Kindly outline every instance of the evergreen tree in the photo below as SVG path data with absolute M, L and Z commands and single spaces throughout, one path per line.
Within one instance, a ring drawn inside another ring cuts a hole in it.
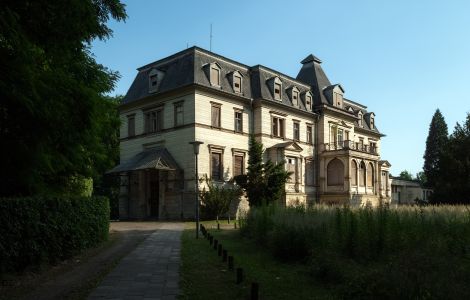
M 433 116 L 432 120 L 430 124 L 428 136 L 426 142 L 426 147 L 424 157 L 424 165 L 423 170 L 426 177 L 428 186 L 435 188 L 436 186 L 436 182 L 440 172 L 439 167 L 439 163 L 442 152 L 445 151 L 445 148 L 448 141 L 448 130 L 447 125 L 442 114 L 438 108 Z
M 263 145 L 255 140 L 254 136 L 252 134 L 250 137 L 248 167 L 247 175 L 242 175 L 235 178 L 235 181 L 243 187 L 247 194 L 250 206 L 259 206 L 267 204 L 271 202 L 277 202 L 281 200 L 284 192 L 285 184 L 291 174 L 285 170 L 284 163 L 274 163 L 269 160 L 265 163 L 263 163 Z
M 464 125 L 457 124 L 446 145 L 446 149 L 441 154 L 439 162 L 439 173 L 436 177 L 434 192 L 431 199 L 433 203 L 464 204 L 470 204 L 470 113 L 468 113 Z
M 108 39 L 112 32 L 105 24 L 111 17 L 119 21 L 126 18 L 124 6 L 117 0 L 72 0 L 68 1 L 50 0 L 8 0 L 2 2 L 0 13 L 0 137 L 2 143 L 0 158 L 0 195 L 31 194 L 63 188 L 81 178 L 97 177 L 107 168 L 111 167 L 113 158 L 109 155 L 108 146 L 115 144 L 112 133 L 116 124 L 114 105 L 105 95 L 113 89 L 118 75 L 96 62 L 90 53 L 90 42 L 94 39 Z

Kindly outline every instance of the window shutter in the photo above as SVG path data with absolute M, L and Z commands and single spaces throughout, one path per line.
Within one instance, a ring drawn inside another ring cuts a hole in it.
M 212 153 L 212 174 L 212 178 L 217 180 L 221 178 L 220 174 L 221 170 L 221 154 L 219 153 Z
M 240 175 L 243 174 L 243 156 L 238 156 L 238 155 L 234 157 L 234 176 Z

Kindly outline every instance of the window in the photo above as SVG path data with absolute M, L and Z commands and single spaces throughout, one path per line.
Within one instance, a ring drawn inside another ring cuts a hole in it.
M 219 104 L 212 104 L 211 115 L 211 126 L 213 127 L 220 128 L 221 126 L 221 105 Z
M 344 167 L 343 163 L 338 159 L 336 158 L 329 162 L 329 163 L 327 167 L 327 185 L 330 186 L 343 186 L 344 182 Z
M 374 123 L 374 119 L 371 115 L 370 120 L 370 128 L 373 129 L 374 129 L 375 124 Z
M 309 186 L 313 186 L 314 184 L 314 160 L 312 159 L 306 159 L 305 162 L 305 185 Z
M 216 152 L 212 152 L 211 155 L 211 178 L 214 180 L 222 180 L 222 153 Z
M 242 155 L 234 155 L 233 162 L 233 176 L 235 176 L 244 174 L 244 156 Z
M 160 132 L 163 128 L 163 111 L 164 110 L 160 109 L 159 110 L 151 111 L 146 113 L 145 116 L 145 128 L 146 133 L 151 133 Z
M 360 111 L 358 114 L 359 121 L 358 119 L 358 124 L 361 128 L 363 125 L 363 115 Z
M 236 75 L 234 75 L 233 80 L 233 88 L 236 93 L 241 93 L 241 77 Z
M 374 168 L 372 164 L 373 163 L 369 163 L 368 167 L 367 168 L 367 186 L 369 187 L 373 187 L 374 185 Z
M 281 84 L 277 83 L 275 83 L 274 86 L 274 98 L 278 100 L 281 100 Z
M 307 125 L 306 129 L 307 137 L 307 143 L 312 144 L 313 139 L 312 138 L 312 127 L 311 125 Z
M 297 162 L 297 158 L 293 157 L 287 157 L 286 159 L 287 161 L 286 166 L 286 170 L 291 173 L 291 174 L 287 182 L 291 183 L 298 182 Z
M 300 124 L 298 122 L 294 122 L 293 125 L 293 136 L 294 140 L 300 140 Z
M 374 142 L 370 142 L 370 152 L 374 154 L 377 153 L 377 144 Z
M 293 105 L 298 106 L 298 102 L 299 92 L 297 90 L 293 90 L 292 93 L 292 99 Z
M 152 69 L 149 73 L 149 93 L 152 93 L 157 91 L 158 83 L 158 73 L 159 73 L 156 69 Z
M 210 69 L 210 81 L 212 85 L 220 86 L 220 69 L 214 64 Z
M 364 149 L 364 140 L 363 138 L 359 138 L 359 142 L 358 149 L 359 151 L 363 151 Z
M 366 175 L 365 170 L 365 166 L 364 162 L 362 162 L 360 163 L 359 172 L 359 185 L 361 186 L 365 186 L 365 177 Z
M 234 128 L 235 132 L 243 132 L 243 115 L 242 111 L 237 111 L 237 109 L 234 113 Z
M 183 125 L 184 121 L 183 116 L 184 116 L 183 111 L 183 103 L 180 102 L 180 103 L 175 104 L 174 109 L 174 126 L 179 126 Z
M 343 97 L 342 94 L 338 93 L 334 93 L 334 106 L 340 107 L 341 109 L 343 101 Z
M 130 115 L 126 118 L 128 118 L 128 137 L 132 137 L 135 136 L 135 115 Z
M 272 117 L 272 135 L 276 137 L 284 137 L 284 119 L 276 117 Z
M 343 140 L 344 142 L 343 135 L 343 129 L 338 129 L 337 132 L 337 138 L 338 146 L 341 147 L 343 146 Z
M 305 100 L 306 98 L 306 108 L 309 110 L 311 110 L 312 98 L 310 94 L 307 94 Z
M 351 162 L 351 169 L 350 173 L 351 179 L 351 185 L 356 186 L 357 186 L 357 164 L 353 159 Z

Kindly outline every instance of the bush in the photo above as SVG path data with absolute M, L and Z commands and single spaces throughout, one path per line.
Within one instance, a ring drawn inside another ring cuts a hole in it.
M 8 271 L 21 271 L 27 267 L 47 263 L 52 263 L 72 256 L 87 248 L 94 246 L 107 239 L 109 228 L 109 203 L 106 197 L 71 197 L 40 197 L 6 198 L 0 199 L 0 273 Z

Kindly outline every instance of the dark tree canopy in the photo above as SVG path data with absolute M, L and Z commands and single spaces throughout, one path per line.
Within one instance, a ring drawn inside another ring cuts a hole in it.
M 263 163 L 263 145 L 255 140 L 254 136 L 250 136 L 250 140 L 248 166 L 248 171 L 246 176 L 243 175 L 236 178 L 236 182 L 240 184 L 245 190 L 247 194 L 250 206 L 259 206 L 274 202 L 278 202 L 282 197 L 285 188 L 285 184 L 289 178 L 291 174 L 285 170 L 284 163 L 278 163 L 276 164 L 270 161 Z
M 406 170 L 405 170 L 401 172 L 398 177 L 401 179 L 408 180 L 413 180 L 413 178 L 411 174 L 411 173 Z
M 432 199 L 433 203 L 466 204 L 470 204 L 470 113 L 468 113 L 464 125 L 456 124 L 454 131 L 451 135 L 444 151 L 440 155 L 438 168 L 439 172 L 436 177 L 434 192 Z
M 441 154 L 445 149 L 446 145 L 448 141 L 448 130 L 447 125 L 442 114 L 438 108 L 433 116 L 429 129 L 428 136 L 426 142 L 426 147 L 424 157 L 424 163 L 423 170 L 427 180 L 427 185 L 434 188 L 436 183 L 437 178 L 439 175 L 439 162 Z
M 95 177 L 111 166 L 116 154 L 114 150 L 117 142 L 115 131 L 119 123 L 115 112 L 116 102 L 105 95 L 112 91 L 118 75 L 95 61 L 89 50 L 92 39 L 108 39 L 112 33 L 105 23 L 111 18 L 121 21 L 126 18 L 124 6 L 117 0 L 79 0 L 65 1 L 41 0 L 35 1 L 13 0 L 3 2 L 0 14 L 0 137 L 2 143 L 0 161 L 0 194 L 5 195 L 31 194 L 66 187 L 70 180 L 79 177 Z

